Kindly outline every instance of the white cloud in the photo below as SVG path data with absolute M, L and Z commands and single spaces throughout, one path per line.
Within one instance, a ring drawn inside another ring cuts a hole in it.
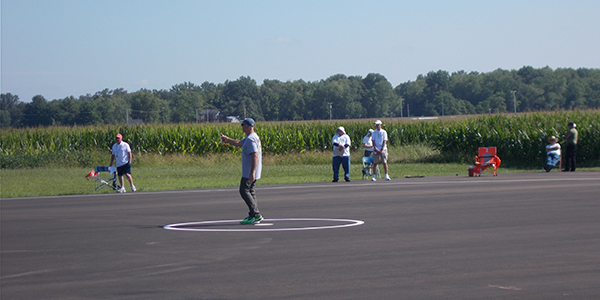
M 149 85 L 149 80 L 147 79 L 144 79 L 140 80 L 134 83 L 138 86 L 145 87 Z
M 292 43 L 293 41 L 291 38 L 287 37 L 281 37 L 281 36 L 276 38 L 270 41 L 277 44 L 285 44 Z

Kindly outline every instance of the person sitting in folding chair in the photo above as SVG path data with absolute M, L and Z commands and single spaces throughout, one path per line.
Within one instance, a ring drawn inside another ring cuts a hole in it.
M 551 136 L 548 141 L 549 143 L 546 147 L 546 164 L 543 168 L 547 171 L 545 172 L 550 172 L 561 160 L 561 147 L 559 143 L 558 144 L 557 139 L 555 136 Z
M 378 168 L 375 175 L 373 168 L 373 157 L 371 156 L 366 156 L 362 158 L 363 166 L 362 175 L 363 173 L 363 179 L 368 178 L 372 176 L 381 178 L 380 172 Z
M 124 142 L 121 134 L 116 134 L 116 143 L 112 146 L 112 150 L 111 161 L 109 166 L 113 166 L 113 161 L 116 163 L 117 173 L 119 179 L 119 183 L 121 187 L 117 192 L 120 193 L 125 193 L 124 183 L 123 179 L 123 175 L 125 175 L 130 183 L 131 188 L 132 192 L 136 191 L 131 175 L 131 166 L 132 154 L 131 149 L 128 143 Z

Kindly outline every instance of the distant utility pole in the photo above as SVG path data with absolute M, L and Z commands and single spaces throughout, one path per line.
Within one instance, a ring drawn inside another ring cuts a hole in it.
M 129 109 L 126 109 L 126 124 L 129 125 Z
M 440 99 L 442 100 L 442 116 L 444 116 L 444 99 Z
M 401 103 L 400 108 L 401 112 L 400 110 L 401 113 L 400 116 L 402 119 L 403 115 L 403 100 L 405 99 L 401 98 L 400 101 Z
M 516 110 L 516 91 L 512 90 L 514 91 L 510 91 L 513 93 L 514 107 L 514 113 L 518 112 Z
M 332 121 L 332 102 L 328 102 L 329 106 L 330 121 L 331 119 Z

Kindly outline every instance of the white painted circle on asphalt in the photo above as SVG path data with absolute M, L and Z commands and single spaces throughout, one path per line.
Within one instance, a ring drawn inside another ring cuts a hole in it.
M 262 223 L 251 225 L 243 225 L 239 224 L 239 220 L 221 220 L 194 222 L 180 223 L 163 226 L 163 229 L 179 231 L 206 232 L 245 232 L 268 231 L 299 231 L 312 230 L 331 229 L 358 226 L 364 224 L 364 221 L 359 220 L 343 219 L 304 218 L 288 218 L 284 219 L 264 219 L 263 222 L 267 221 L 270 223 Z M 264 228 L 260 227 L 277 225 L 278 222 L 282 223 L 289 222 L 304 222 L 309 223 L 305 226 L 299 227 Z M 311 223 L 334 223 L 330 225 L 311 225 Z M 219 226 L 223 227 L 226 226 L 232 228 L 214 228 Z

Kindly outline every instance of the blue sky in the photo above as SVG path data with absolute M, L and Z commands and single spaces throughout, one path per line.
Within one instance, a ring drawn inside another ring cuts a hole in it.
M 431 0 L 409 1 L 344 1 L 322 0 L 316 1 L 154 0 L 1 0 L 2 66 L 2 93 L 17 94 L 25 103 L 38 94 L 50 100 L 93 93 L 105 89 L 123 88 L 131 93 L 140 89 L 169 89 L 173 85 L 185 82 L 200 84 L 204 82 L 221 83 L 248 75 L 260 84 L 264 79 L 317 81 L 336 74 L 365 76 L 369 73 L 382 73 L 394 86 L 436 70 L 489 72 L 498 69 L 518 69 L 524 66 L 560 68 L 600 68 L 600 0 L 539 1 L 524 0 L 514 1 L 435 1 Z

